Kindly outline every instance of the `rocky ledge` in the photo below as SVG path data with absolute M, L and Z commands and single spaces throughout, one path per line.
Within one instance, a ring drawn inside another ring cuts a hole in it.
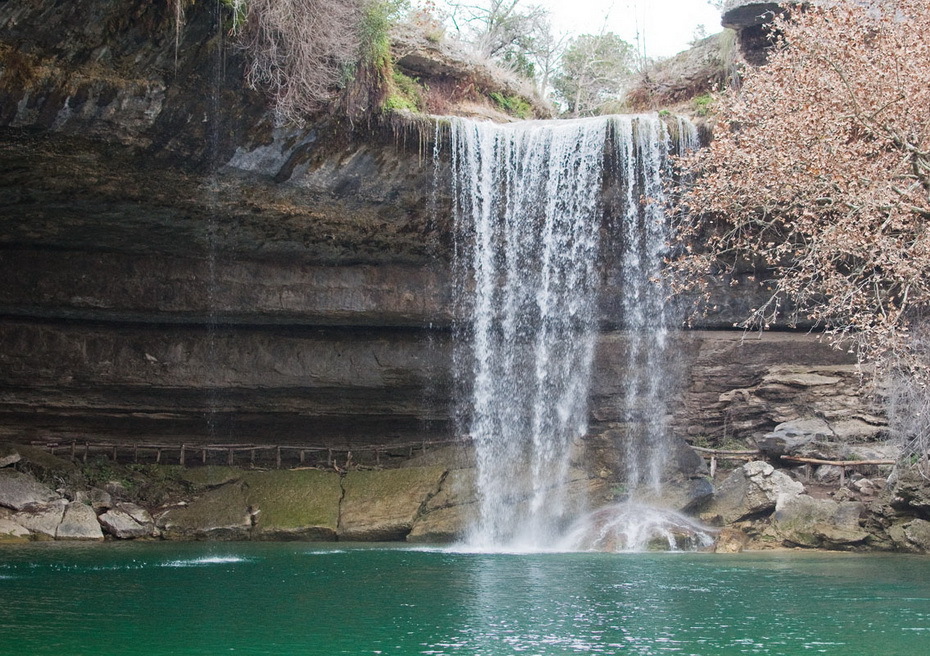
M 398 469 L 337 470 L 311 468 L 260 470 L 220 466 L 191 467 L 165 466 L 132 467 L 99 460 L 82 467 L 29 446 L 4 452 L 5 467 L 0 469 L 0 541 L 137 539 L 210 540 L 393 541 L 447 543 L 463 538 L 476 516 L 475 474 L 465 449 L 453 446 L 414 458 Z M 748 462 L 712 483 L 700 458 L 689 466 L 695 477 L 671 482 L 662 498 L 631 495 L 612 487 L 606 474 L 595 476 L 573 469 L 565 491 L 569 499 L 584 500 L 602 508 L 589 517 L 594 540 L 578 534 L 580 548 L 599 550 L 626 548 L 627 529 L 647 515 L 662 515 L 660 534 L 667 537 L 669 521 L 678 527 L 675 540 L 659 539 L 638 546 L 645 549 L 696 548 L 721 552 L 783 548 L 930 553 L 930 483 L 915 473 L 901 474 L 877 467 L 861 468 L 845 482 L 828 484 L 805 469 L 781 470 L 762 460 Z M 614 532 L 608 539 L 600 522 L 609 524 Z M 701 525 L 675 511 L 683 510 L 700 520 Z M 54 490 L 46 482 L 60 483 Z

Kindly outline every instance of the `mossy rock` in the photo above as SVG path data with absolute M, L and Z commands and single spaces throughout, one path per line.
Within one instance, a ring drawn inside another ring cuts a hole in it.
M 343 480 L 344 495 L 339 522 L 339 538 L 343 540 L 376 541 L 404 540 L 412 530 L 414 523 L 430 498 L 437 493 L 447 472 L 444 467 L 424 467 L 377 471 L 364 471 L 350 472 Z
M 241 480 L 244 474 L 243 470 L 235 467 L 225 466 L 202 466 L 204 467 L 185 468 L 180 475 L 181 479 L 199 488 L 214 488 L 234 481 Z
M 342 493 L 339 477 L 337 473 L 314 470 L 277 470 L 264 472 L 248 473 L 244 479 L 246 498 L 255 516 L 254 540 L 335 540 L 339 516 L 339 506 Z
M 164 538 L 182 540 L 249 540 L 252 526 L 244 483 L 236 482 L 208 491 L 188 505 L 170 509 L 158 517 L 156 524 L 163 532 Z
M 73 482 L 80 478 L 81 474 L 80 467 L 71 461 L 58 457 L 39 447 L 24 445 L 14 445 L 15 450 L 21 457 L 18 467 L 31 472 L 38 478 L 46 483 Z

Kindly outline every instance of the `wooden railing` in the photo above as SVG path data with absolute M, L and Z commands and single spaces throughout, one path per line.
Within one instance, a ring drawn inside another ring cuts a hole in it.
M 447 439 L 443 440 L 427 440 L 369 445 L 314 446 L 285 444 L 272 445 L 245 443 L 226 444 L 125 442 L 76 440 L 66 441 L 33 441 L 32 445 L 44 448 L 54 455 L 64 455 L 87 462 L 91 455 L 103 455 L 114 461 L 122 459 L 137 463 L 144 460 L 162 464 L 174 463 L 184 466 L 213 464 L 242 465 L 244 455 L 250 466 L 273 462 L 276 468 L 287 466 L 307 466 L 333 468 L 343 470 L 361 466 L 381 466 L 384 458 L 410 459 L 417 452 L 425 453 L 432 447 L 462 444 L 461 440 Z

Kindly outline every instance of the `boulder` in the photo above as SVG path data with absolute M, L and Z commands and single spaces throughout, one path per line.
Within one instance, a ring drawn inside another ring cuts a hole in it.
M 344 494 L 339 521 L 338 535 L 340 540 L 378 541 L 403 540 L 411 533 L 415 521 L 430 498 L 438 493 L 447 470 L 439 466 L 378 471 L 350 471 L 343 480 Z
M 106 491 L 99 488 L 91 488 L 87 490 L 78 490 L 74 495 L 74 501 L 90 505 L 97 513 L 108 509 L 112 507 L 113 503 L 111 495 Z
M 714 552 L 719 553 L 741 553 L 750 541 L 745 532 L 738 526 L 728 526 L 721 529 L 718 534 L 714 547 Z
M 821 465 L 816 467 L 813 475 L 816 481 L 823 484 L 834 484 L 839 483 L 844 474 L 844 470 L 842 467 L 834 465 Z
M 252 519 L 243 484 L 237 481 L 209 491 L 185 506 L 180 506 L 169 509 L 156 518 L 156 524 L 162 531 L 163 536 L 168 539 L 191 540 L 249 540 L 252 527 Z
M 777 458 L 783 455 L 796 455 L 800 449 L 817 440 L 826 440 L 832 438 L 833 432 L 828 423 L 822 419 L 805 419 L 779 423 L 773 431 L 764 435 L 757 443 L 758 448 L 768 457 Z
M 12 542 L 23 542 L 28 540 L 30 535 L 29 530 L 10 519 L 0 517 L 0 544 Z
M 896 549 L 909 552 L 930 554 L 930 521 L 917 518 L 892 525 L 887 532 Z
M 339 475 L 334 472 L 311 470 L 276 470 L 246 474 L 244 478 L 246 489 L 246 499 L 253 524 L 252 539 L 263 540 L 298 540 L 335 541 L 342 493 Z
M 56 530 L 55 537 L 59 540 L 103 540 L 104 536 L 96 514 L 91 506 L 78 502 L 72 502 L 65 507 L 62 519 Z
M 773 520 L 773 527 L 777 535 L 788 545 L 795 546 L 834 549 L 848 548 L 863 544 L 870 536 L 862 527 L 859 520 L 864 511 L 864 507 L 861 503 L 848 501 L 839 503 L 826 499 L 815 499 L 805 494 L 784 498 L 778 503 Z
M 148 531 L 128 513 L 118 508 L 112 508 L 99 517 L 99 521 L 105 531 L 109 534 L 120 539 L 132 539 L 144 537 L 151 535 L 151 530 Z
M 35 504 L 43 504 L 60 498 L 58 494 L 46 486 L 42 484 L 29 474 L 24 473 L 9 469 L 0 469 L 0 506 L 4 506 L 18 511 Z
M 904 527 L 905 536 L 910 543 L 918 550 L 922 553 L 930 553 L 930 521 L 919 519 L 914 519 Z
M 870 478 L 862 478 L 852 482 L 851 485 L 861 494 L 865 496 L 873 496 L 877 493 L 878 489 L 874 484 Z
M 781 471 L 775 470 L 773 466 L 761 461 L 753 461 L 734 471 L 725 479 L 711 499 L 700 507 L 702 520 L 718 524 L 728 524 L 774 510 L 779 499 L 796 496 L 804 492 L 804 486 Z
M 21 461 L 21 456 L 15 447 L 0 445 L 0 468 L 6 467 Z
M 930 480 L 924 477 L 913 469 L 909 469 L 899 474 L 893 483 L 892 491 L 894 496 L 892 504 L 896 509 L 905 509 L 924 517 L 930 519 Z
M 154 520 L 149 512 L 144 508 L 132 503 L 121 503 L 116 508 L 126 513 L 133 519 L 141 525 L 154 529 Z
M 109 535 L 122 539 L 133 539 L 153 536 L 156 532 L 154 520 L 150 514 L 142 507 L 129 503 L 122 503 L 109 510 L 98 518 L 100 523 Z
M 13 521 L 26 528 L 41 539 L 54 539 L 64 516 L 65 508 L 69 505 L 66 499 L 56 499 L 46 504 L 31 504 L 13 515 Z
M 6 508 L 0 507 L 0 543 L 7 542 L 26 542 L 29 538 L 29 530 L 13 521 L 13 511 Z

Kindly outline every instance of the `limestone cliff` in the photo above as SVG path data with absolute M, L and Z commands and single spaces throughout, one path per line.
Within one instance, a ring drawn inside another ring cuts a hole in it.
M 264 97 L 243 83 L 243 53 L 229 40 L 223 14 L 213 3 L 194 3 L 176 43 L 174 18 L 166 3 L 89 0 L 0 2 L 0 269 L 0 433 L 20 440 L 105 438 L 352 445 L 453 437 L 455 419 L 452 404 L 449 198 L 443 190 L 447 170 L 432 163 L 432 130 L 388 119 L 352 125 L 322 113 L 302 127 L 276 127 Z M 744 437 L 810 411 L 810 403 L 786 392 L 778 407 L 743 409 L 733 390 L 757 390 L 774 370 L 848 365 L 848 357 L 802 335 L 776 335 L 744 343 L 740 333 L 682 332 L 676 360 L 681 383 L 672 412 L 679 435 Z M 617 430 L 620 420 L 612 400 L 623 389 L 625 336 L 615 331 L 618 285 L 608 269 L 592 404 L 592 434 Z M 753 302 L 751 293 L 727 286 L 701 326 L 726 329 Z M 398 57 L 429 75 L 429 67 L 407 51 Z M 733 430 L 734 415 L 748 418 Z

